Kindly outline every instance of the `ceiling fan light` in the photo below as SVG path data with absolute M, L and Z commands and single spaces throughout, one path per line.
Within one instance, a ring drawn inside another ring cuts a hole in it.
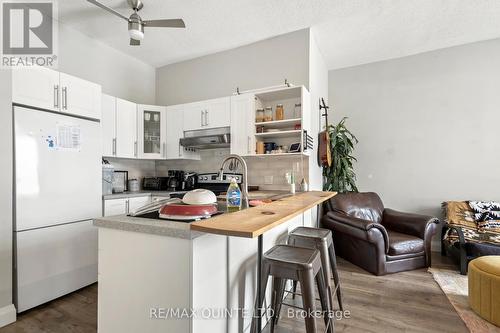
M 143 40 L 144 36 L 144 34 L 143 32 L 139 30 L 131 29 L 130 31 L 129 29 L 129 34 L 130 38 L 137 40 Z
M 133 22 L 129 22 L 129 26 L 128 29 L 130 38 L 137 40 L 142 40 L 144 37 L 144 28 L 142 24 L 140 22 L 136 21 L 131 21 Z

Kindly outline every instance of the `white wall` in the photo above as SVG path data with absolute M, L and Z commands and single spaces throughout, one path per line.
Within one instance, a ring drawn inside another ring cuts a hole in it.
M 152 104 L 155 100 L 155 72 L 154 68 L 88 37 L 77 31 L 59 24 L 59 70 L 66 73 L 73 75 L 101 84 L 105 93 L 138 102 Z M 0 147 L 3 157 L 0 161 L 0 210 L 4 213 L 0 214 L 0 327 L 7 322 L 3 320 L 9 317 L 10 313 L 5 313 L 4 306 L 10 306 L 12 300 L 12 218 L 10 214 L 12 210 L 12 131 L 11 82 L 10 71 L 0 69 Z M 154 162 L 150 162 L 149 169 L 154 168 Z
M 12 190 L 12 154 L 12 116 L 11 93 L 11 73 L 7 70 L 0 70 L 0 122 L 1 126 L 0 137 L 0 152 L 2 152 L 2 157 L 0 160 L 0 210 L 3 214 L 0 214 L 0 327 L 12 321 L 15 317 L 12 306 L 12 235 L 12 199 L 13 195 Z
M 116 50 L 96 40 L 90 38 L 80 32 L 59 23 L 59 48 L 58 63 L 60 71 L 100 84 L 104 93 L 130 100 L 137 103 L 148 104 L 154 104 L 155 98 L 156 73 L 155 68 L 132 57 Z
M 377 191 L 387 206 L 400 210 L 431 214 L 441 216 L 440 203 L 446 200 L 500 200 L 500 157 L 499 153 L 500 133 L 498 126 L 500 122 L 500 39 L 465 45 L 398 59 L 333 71 L 329 73 L 330 89 L 330 99 L 336 122 L 343 116 L 348 116 L 347 125 L 361 141 L 356 148 L 358 185 L 361 191 Z
M 320 98 L 323 98 L 328 106 L 329 93 L 328 88 L 329 83 L 328 74 L 328 70 L 323 56 L 316 41 L 315 34 L 315 29 L 311 27 L 311 33 L 309 47 L 309 85 L 311 96 L 311 133 L 318 133 L 322 127 L 323 122 L 320 116 L 319 103 Z M 318 165 L 316 156 L 318 145 L 318 140 L 317 135 L 313 135 L 314 147 L 312 156 L 309 158 L 310 184 L 310 188 L 314 190 L 322 190 L 323 183 L 322 168 Z
M 232 95 L 238 86 L 241 91 L 283 84 L 285 77 L 291 83 L 308 87 L 308 62 L 309 30 L 305 29 L 230 50 L 162 67 L 157 69 L 157 105 L 172 105 Z

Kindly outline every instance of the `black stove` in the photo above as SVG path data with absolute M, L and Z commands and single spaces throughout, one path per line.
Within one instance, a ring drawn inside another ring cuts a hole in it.
M 198 174 L 198 180 L 195 188 L 198 188 L 210 190 L 217 195 L 226 192 L 228 188 L 232 178 L 235 178 L 241 189 L 242 180 L 243 178 L 242 174 L 234 173 L 223 173 L 223 180 L 219 179 L 219 173 L 205 173 L 203 174 Z

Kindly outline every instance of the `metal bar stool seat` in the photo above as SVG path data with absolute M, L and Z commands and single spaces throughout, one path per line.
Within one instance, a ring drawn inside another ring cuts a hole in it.
M 342 297 L 340 288 L 340 284 L 337 267 L 335 251 L 333 243 L 332 232 L 328 229 L 309 227 L 298 227 L 289 233 L 288 242 L 289 245 L 300 247 L 311 248 L 319 250 L 322 262 L 323 271 L 329 294 L 330 307 L 333 309 L 333 297 L 332 295 L 334 291 L 336 294 L 340 310 L 343 311 Z M 330 281 L 332 277 L 332 272 L 335 286 L 334 290 L 332 293 L 330 286 Z M 295 296 L 297 283 L 293 282 L 293 297 Z
M 317 249 L 295 247 L 288 245 L 276 245 L 263 255 L 261 282 L 261 298 L 257 300 L 259 308 L 262 306 L 265 296 L 265 292 L 269 276 L 273 276 L 273 285 L 272 302 L 273 308 L 271 314 L 271 333 L 274 332 L 275 321 L 277 300 L 278 294 L 288 279 L 300 282 L 302 292 L 304 309 L 307 315 L 304 316 L 307 333 L 316 333 L 317 326 L 315 317 L 310 315 L 315 313 L 315 281 L 316 281 L 320 298 L 324 321 L 328 332 L 333 332 L 333 322 L 330 318 L 330 309 L 324 277 L 320 254 Z M 256 319 L 252 320 L 252 332 L 261 331 L 256 329 Z

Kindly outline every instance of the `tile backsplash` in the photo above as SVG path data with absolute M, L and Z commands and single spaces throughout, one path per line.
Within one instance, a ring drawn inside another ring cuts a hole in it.
M 155 161 L 151 160 L 138 160 L 132 159 L 110 158 L 104 158 L 107 160 L 114 166 L 114 170 L 128 171 L 128 179 L 138 179 L 142 184 L 142 179 L 145 177 L 156 176 Z
M 290 156 L 268 156 L 264 157 L 255 157 L 245 158 L 248 168 L 249 185 L 258 185 L 261 189 L 288 190 L 289 188 L 286 181 L 285 173 L 295 170 L 296 184 L 300 183 L 304 175 L 308 174 L 308 157 Z M 200 161 L 183 160 L 156 161 L 156 176 L 166 176 L 169 170 L 175 170 L 194 171 L 200 173 L 218 171 L 223 158 L 229 154 L 229 149 L 214 149 L 200 151 L 201 157 Z

